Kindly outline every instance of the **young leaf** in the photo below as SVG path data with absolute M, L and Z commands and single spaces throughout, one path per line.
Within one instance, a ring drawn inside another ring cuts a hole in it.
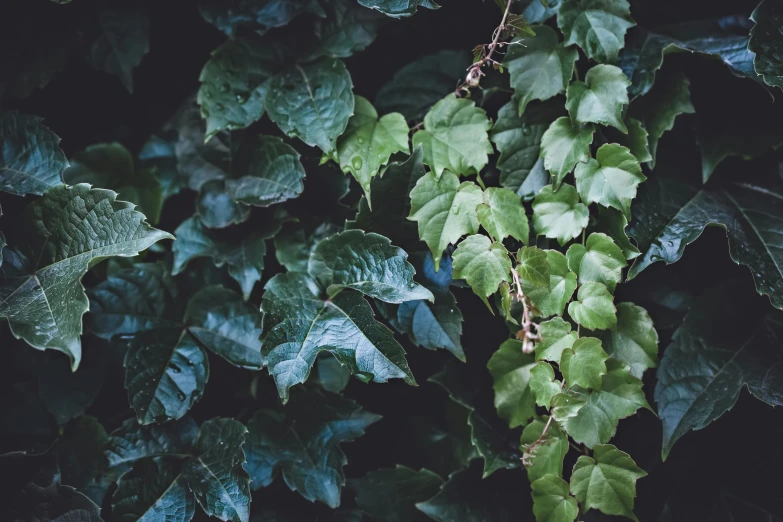
M 546 475 L 530 483 L 534 505 L 533 512 L 538 521 L 559 522 L 573 522 L 579 514 L 579 509 L 576 499 L 570 496 L 568 483 L 558 476 L 552 475 Z
M 625 302 L 617 304 L 617 325 L 615 329 L 604 332 L 600 335 L 607 353 L 612 357 L 624 363 L 629 366 L 631 374 L 641 379 L 645 369 L 658 367 L 658 335 L 655 329 L 651 318 L 645 309 L 634 304 Z
M 582 326 L 592 330 L 604 330 L 613 328 L 617 325 L 616 310 L 612 296 L 606 286 L 601 283 L 590 282 L 580 286 L 577 295 L 577 300 L 570 303 L 568 307 L 568 312 L 572 319 Z
M 532 26 L 535 36 L 524 36 L 515 38 L 509 45 L 503 64 L 509 71 L 511 85 L 518 99 L 518 114 L 523 115 L 528 103 L 533 100 L 545 100 L 564 92 L 572 76 L 575 63 L 578 57 L 578 51 L 572 47 L 565 47 L 554 30 L 546 26 Z
M 588 57 L 598 62 L 606 62 L 613 63 L 617 59 L 618 53 L 624 45 L 625 32 L 636 24 L 630 17 L 630 6 L 627 0 L 563 0 L 558 13 L 557 19 L 558 25 L 565 35 L 565 45 L 578 44 Z
M 436 9 L 440 7 L 432 0 L 359 0 L 359 4 L 365 7 L 377 10 L 386 15 L 393 18 L 407 17 L 413 15 L 419 6 L 429 9 Z
M 59 147 L 60 138 L 47 127 L 42 124 L 43 118 L 22 114 L 12 111 L 0 115 L 0 140 L 3 144 L 0 160 L 0 191 L 22 196 L 29 194 L 41 195 L 47 190 L 62 184 L 62 172 L 69 165 L 64 153 Z
M 576 386 L 597 390 L 601 390 L 601 377 L 606 374 L 607 370 L 605 362 L 608 356 L 602 347 L 600 340 L 592 337 L 581 337 L 575 341 L 571 348 L 564 350 L 561 355 L 560 364 L 560 369 L 569 388 Z
M 351 289 L 388 303 L 398 303 L 422 299 L 434 301 L 434 296 L 429 290 L 413 281 L 415 270 L 407 260 L 407 253 L 391 244 L 389 239 L 374 233 L 366 233 L 360 230 L 348 230 L 325 239 L 317 245 L 309 260 L 308 273 L 325 287 L 328 296 L 333 297 L 345 289 Z
M 536 365 L 533 356 L 522 352 L 520 341 L 511 339 L 504 342 L 493 355 L 489 361 L 487 367 L 494 381 L 495 398 L 494 402 L 499 416 L 508 422 L 510 428 L 524 425 L 535 413 L 535 399 L 534 394 L 530 387 L 531 369 Z
M 149 52 L 150 24 L 149 15 L 139 6 L 121 10 L 102 9 L 98 16 L 100 31 L 98 38 L 93 41 L 87 52 L 87 60 L 95 68 L 104 72 L 117 76 L 128 91 L 133 92 L 132 72 L 141 62 L 142 58 Z
M 590 157 L 590 144 L 592 143 L 595 127 L 591 125 L 574 125 L 569 117 L 563 116 L 553 121 L 541 138 L 541 149 L 540 154 L 544 161 L 544 168 L 552 174 L 552 181 L 554 188 L 558 189 L 566 175 L 570 173 L 579 162 L 586 162 Z
M 636 465 L 628 454 L 621 451 L 612 445 L 597 445 L 592 456 L 580 456 L 574 467 L 571 479 L 571 491 L 582 506 L 587 509 L 597 509 L 606 514 L 624 516 L 636 521 L 637 519 L 633 512 L 634 500 L 636 493 L 636 481 L 648 475 Z
M 781 6 L 773 0 L 763 0 L 751 14 L 751 18 L 756 24 L 751 31 L 747 49 L 756 55 L 753 60 L 755 72 L 762 77 L 767 85 L 783 88 L 783 48 L 780 42 L 780 36 L 783 31 L 783 21 Z
M 622 269 L 627 266 L 625 257 L 620 249 L 609 236 L 599 233 L 591 233 L 584 245 L 576 244 L 571 245 L 566 254 L 569 269 L 577 274 L 580 285 L 591 282 L 603 283 L 612 293 L 622 278 Z
M 623 111 L 623 106 L 629 103 L 627 92 L 630 81 L 617 66 L 610 65 L 596 65 L 587 72 L 584 82 L 578 81 L 573 82 L 568 86 L 566 107 L 574 124 L 579 123 L 595 123 L 615 127 L 624 134 L 628 132 L 622 117 Z M 599 1 L 615 1 L 613 0 L 595 0 Z
M 377 112 L 367 99 L 356 95 L 354 113 L 349 120 L 347 127 L 337 142 L 337 154 L 342 172 L 350 172 L 363 188 L 370 207 L 370 182 L 395 152 L 409 153 L 408 138 L 409 128 L 403 116 L 398 113 L 387 114 L 379 119 Z
M 582 199 L 586 204 L 596 203 L 622 211 L 626 218 L 630 218 L 631 212 L 631 201 L 635 198 L 638 185 L 647 179 L 642 173 L 639 161 L 630 153 L 629 149 L 616 144 L 605 144 L 600 147 L 596 154 L 596 159 L 589 159 L 587 163 L 578 164 L 575 171 L 576 186 Z
M 353 85 L 350 76 L 343 63 L 338 59 L 322 58 L 315 62 L 291 67 L 273 77 L 269 85 L 265 99 L 265 107 L 271 120 L 277 124 L 283 132 L 292 137 L 298 137 L 307 145 L 320 147 L 325 153 L 330 154 L 335 150 L 337 137 L 342 134 L 354 109 Z
M 533 224 L 536 235 L 543 235 L 549 238 L 556 239 L 561 246 L 579 235 L 589 222 L 589 213 L 587 208 L 584 204 L 579 202 L 579 198 L 576 188 L 570 185 L 563 185 L 556 193 L 551 184 L 542 189 L 536 197 L 532 205 L 533 209 Z
M 535 397 L 536 404 L 542 407 L 549 408 L 552 398 L 561 391 L 561 383 L 555 379 L 554 371 L 551 365 L 542 361 L 534 365 L 530 371 L 530 381 L 529 386 Z
M 568 270 L 566 258 L 563 254 L 555 250 L 545 250 L 549 267 L 549 287 L 536 287 L 523 281 L 522 286 L 524 294 L 529 297 L 535 308 L 534 314 L 545 318 L 554 315 L 562 315 L 565 308 L 577 286 L 577 278 L 576 274 Z
M 196 501 L 181 473 L 182 463 L 176 459 L 163 457 L 154 457 L 137 462 L 131 470 L 123 475 L 118 482 L 118 487 L 112 497 L 112 516 L 120 520 L 125 519 L 176 522 L 189 522 L 195 514 Z
M 520 198 L 513 192 L 505 188 L 489 187 L 483 193 L 483 203 L 477 206 L 476 211 L 479 222 L 495 241 L 502 242 L 505 238 L 510 236 L 527 244 L 530 234 L 528 220 Z
M 544 360 L 553 362 L 560 364 L 561 355 L 564 350 L 572 348 L 573 344 L 578 338 L 577 333 L 571 331 L 571 324 L 559 317 L 554 318 L 539 325 L 539 331 L 541 339 L 536 345 L 536 360 Z M 568 298 L 570 301 L 570 294 Z
M 70 357 L 74 370 L 78 367 L 81 356 L 80 334 L 82 330 L 81 317 L 88 308 L 88 300 L 80 281 L 93 260 L 113 256 L 132 257 L 161 239 L 174 238 L 170 234 L 152 228 L 145 222 L 142 214 L 133 210 L 132 204 L 116 200 L 116 193 L 107 190 L 90 189 L 88 185 L 81 184 L 73 187 L 60 186 L 49 190 L 44 197 L 31 203 L 26 209 L 20 229 L 25 231 L 23 241 L 4 249 L 3 277 L 0 283 L 0 317 L 6 317 L 15 337 L 22 338 L 36 349 L 53 349 L 64 352 Z
M 419 236 L 429 247 L 435 262 L 435 271 L 439 268 L 441 256 L 450 243 L 455 243 L 464 235 L 478 233 L 479 223 L 475 208 L 483 202 L 481 189 L 474 182 L 459 182 L 459 178 L 451 172 L 446 172 L 438 179 L 432 171 L 420 178 L 410 193 L 411 207 L 409 219 L 418 223 Z
M 305 391 L 297 390 L 289 404 L 282 411 L 264 410 L 257 411 L 248 424 L 249 433 L 245 450 L 247 455 L 247 468 L 252 479 L 251 488 L 255 490 L 270 484 L 279 470 L 289 488 L 298 492 L 309 501 L 319 500 L 333 508 L 339 506 L 341 489 L 345 482 L 342 468 L 348 462 L 339 444 L 361 437 L 368 426 L 380 420 L 380 416 L 363 410 L 354 402 L 336 395 L 323 393 L 315 388 Z
M 549 263 L 547 259 L 547 251 L 534 247 L 523 247 L 518 251 L 517 258 L 517 265 L 516 269 L 520 279 L 523 284 L 533 287 L 542 287 L 550 290 L 550 280 L 551 276 Z
M 360 478 L 349 480 L 349 485 L 356 493 L 356 502 L 362 510 L 374 517 L 385 522 L 412 522 L 426 520 L 421 513 L 416 509 L 415 504 L 426 500 L 434 496 L 438 491 L 443 481 L 438 475 L 424 468 L 418 471 L 398 464 L 394 469 L 379 469 Z
M 486 298 L 497 290 L 501 282 L 509 281 L 511 265 L 507 250 L 501 243 L 491 241 L 484 235 L 475 234 L 467 237 L 459 244 L 453 255 L 453 279 L 465 279 L 473 291 L 489 306 Z
M 525 450 L 526 468 L 529 482 L 533 482 L 549 474 L 562 478 L 564 459 L 569 450 L 568 437 L 556 423 L 550 423 L 545 435 L 543 431 L 547 424 L 548 417 L 544 416 L 540 419 L 535 419 L 525 426 L 520 439 L 520 449 Z M 540 442 L 531 448 L 540 438 Z

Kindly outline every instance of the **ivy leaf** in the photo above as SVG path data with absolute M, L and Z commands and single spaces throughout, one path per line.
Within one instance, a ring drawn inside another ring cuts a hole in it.
M 471 430 L 471 441 L 477 452 L 484 460 L 484 479 L 501 469 L 514 469 L 520 467 L 521 455 L 519 451 L 510 444 L 505 436 L 507 429 L 495 416 L 486 417 L 473 409 L 468 416 L 467 423 Z
M 533 503 L 534 501 L 533 512 L 537 520 L 553 522 L 573 522 L 579 514 L 579 508 L 576 500 L 569 493 L 569 484 L 559 477 L 550 474 L 533 481 L 531 484 Z
M 335 150 L 337 137 L 342 134 L 354 109 L 353 85 L 349 74 L 344 65 L 339 59 L 323 58 L 315 62 L 291 67 L 273 77 L 269 85 L 265 100 L 265 107 L 271 120 L 277 124 L 283 132 L 292 137 L 298 137 L 309 146 L 319 146 L 325 153 L 330 154 Z
M 316 20 L 313 26 L 313 33 L 317 42 L 315 48 L 307 55 L 308 59 L 324 56 L 339 58 L 347 58 L 356 52 L 363 51 L 375 40 L 378 28 L 382 23 L 383 17 L 380 13 L 366 10 L 352 0 L 335 0 L 326 5 L 327 15 L 324 19 Z M 313 1 L 314 5 L 318 5 L 318 1 Z
M 642 389 L 642 381 L 630 374 L 623 364 L 613 359 L 608 359 L 606 363 L 607 373 L 603 376 L 600 391 L 590 391 L 576 387 L 556 395 L 552 400 L 552 416 L 576 442 L 584 444 L 591 449 L 600 444 L 605 444 L 614 436 L 619 420 L 631 416 L 640 408 L 650 409 Z
M 523 281 L 522 286 L 524 294 L 530 298 L 535 308 L 534 312 L 539 316 L 544 317 L 555 315 L 562 315 L 565 308 L 577 286 L 577 278 L 576 274 L 568 270 L 566 258 L 562 253 L 554 250 L 545 250 L 549 267 L 549 288 L 533 286 Z
M 62 184 L 62 172 L 69 165 L 64 153 L 59 147 L 60 138 L 47 127 L 42 124 L 44 118 L 16 113 L 14 110 L 0 115 L 0 139 L 3 144 L 0 162 L 0 191 L 22 196 L 29 194 L 41 195 L 47 190 Z
M 70 359 L 74 370 L 78 367 L 81 356 L 80 334 L 82 330 L 81 317 L 88 308 L 88 301 L 80 281 L 92 260 L 113 256 L 132 257 L 161 239 L 173 238 L 170 234 L 152 228 L 145 222 L 142 214 L 133 210 L 132 204 L 116 200 L 115 192 L 98 189 L 90 189 L 88 185 L 80 184 L 73 187 L 60 186 L 49 190 L 44 197 L 31 203 L 25 210 L 23 221 L 19 226 L 24 240 L 4 249 L 3 277 L 0 283 L 0 316 L 6 317 L 15 337 L 22 338 L 36 349 L 54 349 L 66 353 Z
M 497 290 L 501 282 L 508 281 L 511 265 L 507 250 L 501 243 L 491 242 L 489 238 L 483 235 L 477 234 L 467 237 L 459 244 L 453 255 L 453 279 L 465 279 L 473 291 L 489 306 L 486 298 Z
M 545 4 L 538 0 L 517 0 L 514 4 L 525 8 L 521 11 L 525 21 L 536 24 L 542 23 L 546 21 L 550 18 L 556 15 L 561 0 L 548 0 Z
M 523 284 L 535 287 L 543 287 L 550 290 L 550 267 L 547 258 L 547 251 L 533 247 L 523 247 L 518 251 L 517 258 L 517 265 L 516 269 Z
M 204 66 L 199 77 L 201 84 L 197 97 L 197 102 L 201 109 L 201 115 L 206 121 L 206 131 L 205 140 L 209 140 L 220 131 L 242 129 L 260 119 L 264 112 L 264 101 L 272 76 L 284 67 L 290 53 L 280 45 L 271 45 L 252 38 L 236 38 L 228 41 L 213 51 L 210 58 Z
M 615 66 L 601 64 L 593 67 L 586 73 L 584 82 L 574 81 L 568 86 L 566 106 L 573 123 L 598 123 L 603 125 L 615 127 L 624 134 L 628 132 L 622 117 L 623 107 L 629 103 L 627 88 L 630 84 L 630 80 L 624 75 L 621 69 Z
M 596 154 L 596 159 L 589 159 L 587 163 L 577 165 L 575 175 L 577 188 L 582 199 L 588 205 L 596 202 L 606 207 L 614 208 L 623 212 L 627 219 L 631 216 L 631 201 L 635 198 L 638 185 L 647 179 L 642 173 L 640 163 L 630 152 L 628 148 L 615 144 L 605 144 L 600 147 Z
M 479 222 L 495 241 L 502 242 L 505 238 L 510 236 L 527 244 L 530 234 L 528 220 L 520 198 L 517 194 L 505 188 L 489 187 L 483 193 L 483 203 L 477 206 L 476 211 Z
M 601 233 L 593 233 L 588 237 L 585 245 L 574 244 L 569 247 L 566 255 L 569 269 L 577 274 L 580 285 L 591 282 L 603 283 L 612 293 L 622 278 L 622 269 L 627 266 L 625 257 L 620 249 L 609 236 Z
M 226 182 L 222 178 L 208 181 L 201 185 L 196 206 L 196 211 L 202 223 L 209 228 L 224 228 L 247 221 L 250 217 L 250 208 L 246 205 L 234 201 L 226 189 Z
M 580 456 L 574 467 L 571 480 L 571 491 L 582 506 L 588 509 L 597 509 L 606 514 L 624 516 L 636 521 L 637 519 L 633 512 L 634 500 L 636 493 L 636 481 L 648 475 L 636 465 L 628 454 L 618 450 L 614 445 L 596 445 L 592 457 L 586 456 Z
M 519 104 L 518 113 L 522 116 L 530 100 L 545 100 L 564 92 L 572 77 L 574 65 L 578 57 L 577 49 L 560 44 L 557 32 L 546 26 L 532 26 L 535 36 L 524 36 L 515 38 L 509 45 L 503 64 L 509 71 L 511 85 L 515 92 Z
M 130 469 L 138 462 L 149 460 L 148 457 L 165 457 L 191 453 L 198 434 L 198 427 L 191 417 L 186 416 L 181 419 L 160 424 L 141 425 L 133 418 L 125 420 L 121 426 L 110 434 L 106 445 L 105 452 L 110 472 L 115 475 L 119 475 Z
M 289 404 L 281 411 L 259 410 L 248 423 L 249 434 L 246 447 L 247 459 L 247 468 L 252 478 L 251 488 L 255 490 L 270 485 L 279 468 L 287 485 L 309 501 L 320 500 L 333 508 L 339 506 L 341 489 L 345 482 L 342 468 L 348 462 L 339 444 L 359 438 L 368 426 L 380 420 L 381 416 L 364 411 L 354 402 L 336 395 L 323 393 L 315 388 L 306 391 L 296 390 Z
M 320 242 L 310 257 L 308 268 L 309 274 L 324 286 L 328 296 L 333 297 L 346 288 L 354 290 L 388 303 L 397 303 L 424 299 L 434 302 L 434 296 L 429 290 L 413 281 L 415 270 L 407 260 L 407 254 L 401 249 L 392 245 L 389 239 L 374 233 L 366 233 L 360 230 L 349 230 L 332 236 Z
M 209 376 L 209 365 L 206 353 L 190 334 L 179 329 L 148 330 L 135 336 L 126 352 L 124 364 L 126 370 L 125 383 L 131 405 L 135 409 L 140 424 L 160 423 L 170 419 L 180 419 L 200 399 Z
M 662 457 L 666 458 L 677 440 L 691 430 L 703 429 L 734 406 L 743 386 L 747 386 L 751 393 L 759 399 L 774 406 L 783 404 L 783 396 L 774 384 L 781 379 L 779 348 L 780 339 L 783 334 L 783 320 L 778 312 L 769 314 L 756 324 L 746 311 L 742 316 L 748 327 L 734 331 L 726 328 L 727 321 L 734 321 L 745 305 L 733 300 L 738 291 L 729 286 L 712 289 L 694 303 L 683 322 L 673 335 L 672 343 L 665 351 L 658 372 L 655 397 L 663 427 Z
M 149 45 L 150 19 L 146 12 L 139 7 L 122 10 L 101 10 L 98 17 L 100 33 L 97 39 L 92 42 L 88 50 L 88 62 L 95 68 L 118 77 L 127 90 L 132 94 L 132 70 L 140 64 L 142 59 L 149 51 Z
M 494 402 L 499 416 L 508 422 L 510 428 L 525 425 L 530 418 L 535 414 L 535 399 L 534 394 L 530 387 L 531 369 L 536 365 L 533 356 L 522 352 L 522 343 L 514 338 L 504 342 L 492 356 L 487 365 L 494 382 L 495 398 Z
M 576 188 L 570 185 L 563 185 L 555 193 L 552 185 L 548 185 L 539 192 L 533 202 L 533 226 L 537 235 L 543 235 L 549 238 L 556 239 L 561 246 L 578 236 L 587 225 L 589 220 L 589 213 L 587 208 L 584 204 L 579 202 L 579 198 Z
M 450 243 L 456 243 L 462 235 L 478 233 L 479 223 L 475 208 L 483 202 L 481 189 L 473 182 L 459 182 L 459 178 L 451 172 L 446 172 L 438 179 L 432 171 L 420 178 L 410 193 L 411 209 L 409 219 L 417 222 L 419 236 L 429 247 L 435 262 L 435 271 L 439 268 L 441 256 Z
M 63 480 L 70 484 L 83 490 L 88 482 L 105 469 L 106 461 L 103 453 L 103 449 L 107 442 L 108 436 L 104 428 L 96 418 L 88 415 L 82 415 L 66 424 L 59 438 L 59 455 L 58 459 L 62 470 Z
M 592 337 L 581 337 L 575 341 L 571 348 L 566 349 L 562 352 L 559 365 L 565 380 L 569 387 L 578 386 L 595 390 L 601 390 L 601 377 L 606 374 L 607 370 L 605 362 L 609 357 L 603 349 L 600 340 Z
M 544 161 L 544 168 L 552 174 L 554 188 L 558 190 L 566 175 L 570 173 L 579 162 L 586 162 L 590 157 L 590 148 L 595 130 L 593 125 L 574 125 L 569 117 L 564 116 L 555 120 L 541 137 L 541 149 L 540 154 Z
M 308 232 L 300 223 L 291 224 L 291 228 L 285 226 L 282 233 L 275 235 L 274 241 L 275 253 L 278 262 L 290 272 L 306 272 L 310 256 L 319 242 L 341 230 L 332 224 L 327 222 L 319 224 L 315 229 Z M 291 233 L 286 232 L 294 229 Z
M 236 366 L 253 370 L 260 370 L 263 366 L 260 350 L 261 346 L 259 339 L 263 329 L 263 317 L 256 307 L 246 302 L 236 293 L 215 285 L 201 289 L 189 302 L 185 316 L 188 332 L 206 348 Z
M 748 50 L 756 55 L 753 60 L 755 72 L 762 77 L 767 85 L 783 88 L 783 49 L 780 43 L 780 36 L 783 31 L 783 23 L 781 17 L 781 8 L 773 0 L 763 0 L 751 14 L 751 18 L 756 24 L 751 31 L 748 46 Z
M 188 488 L 194 493 L 198 503 L 207 514 L 224 521 L 239 522 L 248 522 L 250 502 L 250 477 L 242 466 L 245 461 L 243 448 L 248 430 L 237 420 L 225 418 L 219 418 L 206 421 L 202 424 L 194 449 L 194 456 L 184 462 L 182 474 L 187 481 Z
M 397 310 L 397 319 L 401 331 L 408 334 L 412 342 L 417 345 L 432 350 L 443 348 L 447 350 L 460 360 L 464 362 L 465 358 L 460 339 L 462 332 L 463 315 L 457 305 L 454 295 L 450 292 L 436 294 L 435 302 L 431 304 L 423 300 L 409 301 L 402 303 Z
M 653 325 L 653 321 L 645 309 L 632 303 L 625 302 L 617 304 L 617 325 L 615 329 L 604 332 L 600 337 L 607 352 L 610 356 L 628 365 L 632 375 L 641 379 L 645 369 L 658 367 L 658 335 Z
M 262 354 L 284 402 L 288 400 L 288 388 L 306 380 L 319 351 L 330 351 L 342 364 L 366 381 L 384 382 L 391 378 L 402 378 L 409 384 L 415 383 L 404 357 L 404 350 L 394 339 L 392 332 L 374 320 L 372 308 L 360 294 L 350 291 L 343 291 L 330 300 L 324 300 L 315 281 L 303 273 L 276 274 L 266 285 L 261 308 L 266 315 Z
M 615 62 L 620 50 L 624 45 L 625 32 L 636 24 L 630 17 L 630 6 L 627 0 L 563 0 L 557 15 L 558 26 L 563 32 L 565 36 L 565 45 L 578 44 L 588 57 L 598 62 Z
M 416 11 L 419 6 L 429 9 L 436 9 L 440 7 L 432 0 L 358 0 L 361 5 L 368 8 L 377 10 L 389 17 L 396 18 L 412 16 Z
M 424 468 L 418 471 L 398 464 L 394 469 L 379 469 L 360 478 L 349 480 L 349 485 L 356 493 L 356 502 L 363 511 L 376 518 L 385 522 L 409 522 L 426 520 L 422 513 L 416 509 L 415 504 L 426 500 L 434 496 L 438 491 L 443 481 L 438 475 Z
M 577 332 L 571 332 L 571 324 L 559 317 L 554 318 L 539 325 L 539 331 L 541 339 L 536 345 L 536 360 L 544 360 L 553 362 L 560 364 L 561 355 L 564 350 L 572 348 L 573 344 L 578 338 Z
M 572 319 L 582 326 L 592 330 L 604 330 L 613 328 L 617 325 L 616 309 L 613 303 L 613 297 L 605 285 L 601 283 L 590 282 L 580 286 L 577 295 L 577 300 L 570 303 L 568 307 L 568 312 Z
M 618 132 L 608 131 L 612 133 L 612 141 L 616 141 L 618 144 L 628 148 L 631 154 L 641 163 L 651 162 L 653 157 L 650 151 L 649 138 L 649 134 L 641 121 L 632 117 L 626 117 L 625 122 L 628 132 L 627 134 L 622 134 Z
M 556 423 L 550 423 L 545 435 L 543 431 L 548 419 L 545 415 L 542 419 L 535 419 L 525 426 L 520 441 L 520 448 L 524 450 L 526 459 L 529 463 L 526 467 L 528 479 L 531 483 L 549 474 L 562 478 L 564 459 L 569 450 L 568 437 Z M 530 446 L 540 439 L 542 440 L 530 450 Z
M 396 112 L 402 113 L 409 120 L 420 120 L 433 105 L 454 89 L 455 79 L 464 75 L 464 71 L 470 64 L 470 57 L 468 53 L 462 51 L 445 50 L 423 56 L 405 66 L 396 72 L 392 80 L 382 87 L 375 98 L 375 107 L 383 113 Z
M 356 95 L 354 113 L 349 120 L 347 127 L 337 142 L 337 154 L 341 168 L 344 172 L 352 174 L 362 187 L 367 198 L 368 206 L 370 206 L 370 182 L 395 152 L 408 153 L 408 126 L 403 116 L 398 113 L 387 114 L 379 119 L 377 112 L 367 99 Z
M 634 259 L 640 255 L 639 249 L 630 241 L 626 229 L 628 225 L 628 221 L 621 211 L 606 207 L 598 207 L 598 218 L 595 224 L 595 229 L 606 234 L 613 239 L 616 245 L 620 247 L 626 259 L 629 260 Z
M 218 2 L 211 2 L 200 6 L 199 10 L 202 17 L 232 39 L 243 29 L 250 29 L 261 36 L 271 29 L 285 26 L 298 17 L 307 13 L 321 17 L 327 16 L 317 0 L 305 0 L 294 2 L 289 2 L 285 0 L 267 0 L 261 3 L 251 0 L 242 0 L 237 3 L 225 4 Z
M 536 404 L 542 407 L 549 408 L 552 398 L 560 392 L 561 386 L 560 381 L 555 380 L 555 374 L 551 365 L 542 361 L 534 365 L 530 371 L 530 380 L 529 385 L 531 390 L 535 397 Z
M 164 520 L 174 522 L 188 522 L 194 517 L 196 504 L 195 499 L 181 473 L 182 463 L 173 458 L 155 457 L 137 462 L 131 470 L 122 476 L 112 497 L 112 516 L 118 519 L 147 520 Z

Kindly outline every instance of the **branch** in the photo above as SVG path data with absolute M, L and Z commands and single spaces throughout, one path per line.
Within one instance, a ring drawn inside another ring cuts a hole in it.
M 482 58 L 470 66 L 465 81 L 454 91 L 458 97 L 467 92 L 472 87 L 478 86 L 480 79 L 484 74 L 481 69 L 486 63 L 490 62 L 495 63 L 492 57 L 499 43 L 500 37 L 505 27 L 511 7 L 512 0 L 508 0 L 506 6 L 500 25 L 496 27 L 493 33 L 493 41 L 488 45 L 486 45 L 487 50 L 487 54 Z

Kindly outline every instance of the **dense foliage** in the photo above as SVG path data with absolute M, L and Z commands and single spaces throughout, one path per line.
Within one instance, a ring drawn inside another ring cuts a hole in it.
M 616 519 L 678 521 L 781 520 L 780 470 L 783 391 L 783 146 L 783 1 L 688 2 L 641 0 L 451 0 L 440 6 L 430 0 L 233 0 L 173 3 L 27 0 L 4 8 L 0 73 L 0 346 L 1 350 L 0 519 L 16 521 L 379 521 L 572 522 Z

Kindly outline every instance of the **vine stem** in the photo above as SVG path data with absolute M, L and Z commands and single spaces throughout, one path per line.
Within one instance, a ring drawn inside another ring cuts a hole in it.
M 499 43 L 500 37 L 504 29 L 510 10 L 512 0 L 507 0 L 506 7 L 500 25 L 495 28 L 492 41 L 487 47 L 487 54 L 469 67 L 465 82 L 458 86 L 454 93 L 458 96 L 469 88 L 477 86 L 480 78 L 483 74 L 481 68 L 487 63 L 493 61 L 492 57 Z

